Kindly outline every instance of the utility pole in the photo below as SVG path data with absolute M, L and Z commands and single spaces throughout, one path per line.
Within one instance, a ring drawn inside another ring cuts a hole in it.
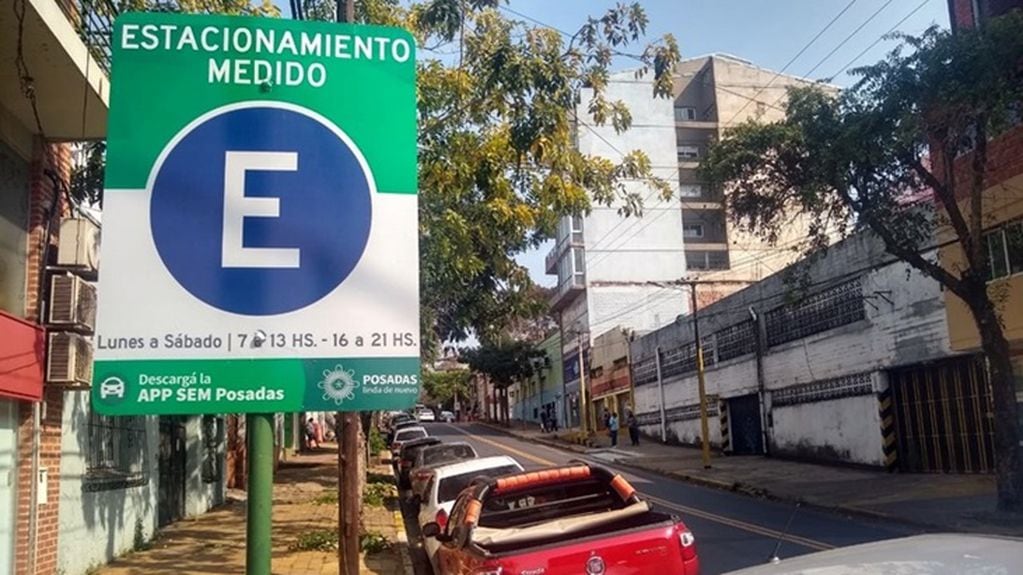
M 701 440 L 703 468 L 707 469 L 711 468 L 710 459 L 708 411 L 707 401 L 702 343 L 700 338 L 696 286 L 696 282 L 687 282 L 690 288 L 693 326 L 696 354 L 701 423 Z
M 695 344 L 700 406 L 702 459 L 704 468 L 710 469 L 709 429 L 703 349 L 699 333 L 699 323 L 697 297 L 697 285 L 707 284 L 748 285 L 756 282 L 752 280 L 692 280 L 682 279 L 670 282 L 646 282 L 649 284 L 664 287 L 668 285 L 680 285 L 689 287 L 691 299 L 691 311 Z M 664 401 L 662 391 L 662 410 Z M 662 428 L 664 416 L 662 411 Z
M 359 549 L 359 530 L 361 510 L 361 503 L 358 492 L 358 485 L 361 478 L 358 476 L 359 438 L 361 419 L 356 412 L 339 412 L 337 416 L 338 426 L 338 481 L 339 523 L 338 527 L 339 547 L 339 575 L 356 575 L 360 572 Z M 336 18 L 338 22 L 354 23 L 354 0 L 336 0 Z M 342 1 L 344 9 L 342 14 Z
M 589 433 L 588 416 L 588 401 L 586 391 L 585 363 L 583 353 L 583 336 L 580 332 L 577 336 L 578 357 L 580 378 L 580 424 L 583 435 L 588 437 Z

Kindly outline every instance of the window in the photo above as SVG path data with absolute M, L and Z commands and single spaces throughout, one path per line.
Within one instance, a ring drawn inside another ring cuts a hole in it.
M 688 250 L 685 252 L 687 269 L 694 270 L 718 270 L 729 269 L 729 263 L 728 252 L 723 250 L 717 251 Z
M 202 480 L 206 483 L 217 483 L 223 478 L 222 455 L 224 440 L 224 419 L 214 415 L 203 415 L 202 419 L 203 455 Z
M 994 280 L 1014 274 L 1023 272 L 1023 220 L 1017 220 L 984 234 L 989 266 L 989 279 Z
M 91 411 L 88 423 L 88 442 L 86 484 L 87 490 L 94 491 L 110 489 L 118 489 L 145 484 L 148 480 L 147 475 L 146 454 L 147 450 L 146 439 L 145 418 L 140 416 L 104 416 Z
M 676 121 L 696 121 L 696 109 L 693 107 L 675 107 L 675 117 Z
M 575 215 L 571 217 L 571 223 L 572 241 L 576 243 L 581 243 L 584 241 L 583 236 L 583 218 L 579 215 Z
M 503 465 L 505 466 L 495 467 L 477 470 L 457 475 L 441 478 L 438 489 L 438 502 L 444 502 L 456 499 L 461 492 L 473 482 L 476 478 L 490 478 L 522 472 L 522 468 L 514 465 Z
M 679 193 L 681 198 L 700 198 L 703 194 L 703 184 L 679 184 Z
M 683 234 L 684 238 L 704 238 L 704 228 L 702 224 L 683 224 Z
M 700 155 L 700 150 L 698 146 L 692 145 L 680 145 L 676 147 L 679 160 L 699 159 Z

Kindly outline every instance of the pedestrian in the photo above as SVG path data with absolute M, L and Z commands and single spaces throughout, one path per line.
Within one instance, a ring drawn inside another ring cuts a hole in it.
M 617 439 L 619 428 L 619 424 L 617 414 L 611 411 L 608 421 L 608 428 L 611 441 L 611 447 L 617 447 Z
M 559 431 L 559 427 L 556 413 L 554 409 L 550 409 L 550 418 L 552 430 L 555 432 Z
M 311 450 L 318 448 L 318 445 L 316 435 L 316 427 L 314 418 L 310 417 L 306 423 L 305 430 L 306 441 L 307 449 Z
M 609 429 L 610 427 L 609 422 L 611 415 L 607 408 L 604 408 L 603 413 L 603 418 L 602 416 L 603 424 L 605 429 Z
M 637 418 L 630 409 L 627 413 L 627 419 L 626 423 L 628 428 L 632 447 L 633 446 L 639 446 L 639 427 Z

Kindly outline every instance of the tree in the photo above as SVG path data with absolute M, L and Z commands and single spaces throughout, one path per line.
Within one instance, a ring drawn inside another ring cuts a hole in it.
M 617 204 L 624 215 L 638 215 L 642 209 L 641 195 L 624 187 L 624 180 L 645 180 L 664 197 L 670 196 L 670 185 L 652 175 L 649 159 L 640 149 L 627 152 L 618 162 L 581 153 L 574 146 L 576 130 L 589 128 L 574 112 L 585 88 L 591 93 L 586 105 L 596 124 L 610 123 L 617 131 L 628 130 L 632 118 L 625 104 L 605 96 L 610 68 L 616 59 L 637 64 L 637 74 L 652 76 L 652 97 L 671 97 L 673 68 L 680 58 L 677 44 L 670 34 L 631 53 L 626 51 L 642 40 L 648 20 L 639 3 L 619 4 L 598 18 L 587 18 L 568 39 L 554 29 L 508 18 L 501 10 L 502 0 L 354 0 L 357 22 L 403 26 L 415 35 L 420 49 L 418 64 L 419 155 L 422 348 L 425 360 L 434 360 L 442 342 L 465 340 L 471 333 L 483 338 L 504 332 L 513 318 L 542 316 L 544 300 L 514 256 L 552 238 L 560 216 L 588 211 L 592 203 Z M 173 11 L 279 16 L 280 12 L 270 0 L 125 0 L 125 8 Z M 333 20 L 337 8 L 333 0 L 290 0 L 292 13 L 310 19 Z
M 794 215 L 808 216 L 812 226 L 804 248 L 810 253 L 825 247 L 833 236 L 866 229 L 881 239 L 890 253 L 931 277 L 966 304 L 980 333 L 982 350 L 987 358 L 994 406 L 995 445 L 999 509 L 1023 509 L 1018 414 L 1009 349 L 998 309 L 998 294 L 988 286 L 989 264 L 985 250 L 983 208 L 994 165 L 988 154 L 989 142 L 1019 121 L 1023 91 L 1023 14 L 1019 10 L 974 31 L 949 32 L 932 27 L 919 36 L 899 35 L 903 43 L 879 63 L 853 71 L 862 79 L 836 98 L 815 87 L 790 90 L 786 119 L 770 124 L 744 123 L 724 135 L 711 149 L 701 168 L 706 178 L 725 185 L 731 218 L 741 228 L 772 240 Z M 937 247 L 961 252 L 963 264 L 945 268 L 928 255 Z
M 465 402 L 470 392 L 470 385 L 471 373 L 466 368 L 440 371 L 423 371 L 423 388 L 429 399 L 433 402 L 448 406 L 458 397 Z
M 474 372 L 480 373 L 488 377 L 500 399 L 501 411 L 500 420 L 507 420 L 507 390 L 512 384 L 526 380 L 536 372 L 538 361 L 547 356 L 545 352 L 536 348 L 533 343 L 525 340 L 504 337 L 489 341 L 485 340 L 479 347 L 463 351 L 462 358 Z

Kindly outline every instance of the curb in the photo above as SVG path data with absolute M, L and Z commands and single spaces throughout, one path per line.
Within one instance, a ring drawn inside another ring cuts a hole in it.
M 397 532 L 397 543 L 403 569 L 404 575 L 414 575 L 414 569 L 409 549 L 409 545 L 406 528 L 404 522 L 403 517 L 400 510 L 393 512 L 394 521 Z
M 963 531 L 958 527 L 927 522 L 857 507 L 831 504 L 775 493 L 763 488 L 749 485 L 739 481 L 732 482 L 696 476 L 685 473 L 666 471 L 617 460 L 614 465 L 624 468 L 679 480 L 695 485 L 773 501 L 798 504 L 820 510 L 861 517 L 867 519 L 888 521 L 930 531 Z M 582 446 L 549 439 L 526 436 L 509 429 L 484 422 L 475 422 L 510 436 L 566 451 L 584 454 L 588 450 Z

